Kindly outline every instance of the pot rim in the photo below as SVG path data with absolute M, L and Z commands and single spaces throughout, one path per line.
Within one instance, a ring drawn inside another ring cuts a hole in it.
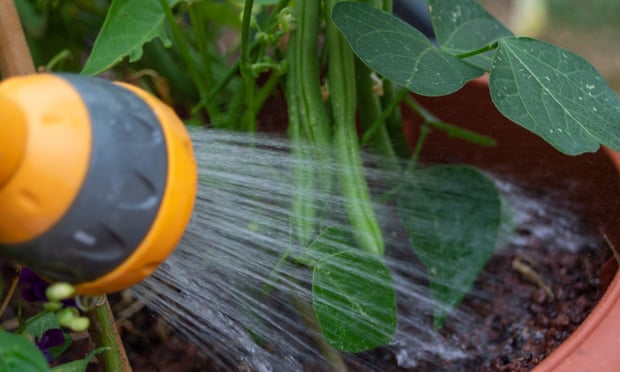
M 611 283 L 597 304 L 588 316 L 574 332 L 554 351 L 535 368 L 534 372 L 557 371 L 616 371 L 620 366 L 620 271 L 617 271 Z M 620 173 L 620 153 L 603 147 L 603 150 Z

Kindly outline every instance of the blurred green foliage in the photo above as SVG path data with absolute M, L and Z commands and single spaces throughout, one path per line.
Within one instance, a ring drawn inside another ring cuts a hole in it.
M 584 29 L 597 29 L 607 27 L 616 29 L 620 34 L 620 27 L 618 27 L 620 18 L 620 1 L 614 0 L 549 0 L 549 13 L 553 21 L 575 28 Z

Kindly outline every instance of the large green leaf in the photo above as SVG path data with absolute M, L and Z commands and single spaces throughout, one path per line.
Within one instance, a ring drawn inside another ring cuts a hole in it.
M 127 56 L 129 56 L 130 61 L 137 61 L 142 55 L 142 48 L 144 44 L 158 37 L 168 46 L 172 44 L 167 37 L 163 23 L 165 16 L 159 0 L 113 0 L 101 30 L 95 41 L 92 51 L 81 73 L 88 75 L 96 75 L 114 66 Z M 181 0 L 169 0 L 170 5 L 173 6 Z
M 474 0 L 429 0 L 429 9 L 436 38 L 441 48 L 451 54 L 457 55 L 472 51 L 477 50 L 498 40 L 503 37 L 512 36 L 511 32 Z M 490 51 L 467 59 L 467 61 L 488 71 L 490 68 L 495 51 Z
M 359 352 L 390 343 L 394 335 L 397 321 L 396 297 L 392 277 L 380 256 L 371 254 L 359 249 L 352 249 L 354 240 L 350 234 L 338 229 L 330 228 L 320 235 L 310 248 L 312 255 L 316 261 L 314 265 L 312 286 L 313 294 L 313 306 L 324 337 L 331 345 L 340 350 L 350 352 Z
M 548 43 L 528 38 L 507 38 L 499 40 L 499 49 L 496 54 L 490 76 L 490 88 L 492 100 L 502 114 L 540 136 L 560 151 L 572 155 L 595 151 L 602 144 L 620 151 L 620 101 L 617 94 L 610 88 L 593 66 L 584 59 L 566 50 Z
M 419 31 L 390 14 L 362 3 L 340 2 L 335 5 L 332 12 L 333 21 L 347 39 L 357 56 L 372 69 L 389 79 L 420 95 L 435 96 L 446 95 L 459 89 L 468 81 L 482 74 L 483 70 L 466 63 L 446 52 L 438 49 Z
M 0 371 L 30 371 L 34 372 L 43 371 L 49 371 L 49 367 L 45 358 L 39 349 L 31 342 L 21 335 L 9 333 L 0 329 Z
M 399 195 L 397 202 L 399 216 L 408 233 L 410 241 L 416 254 L 428 270 L 432 296 L 436 303 L 434 314 L 434 321 L 437 328 L 441 327 L 449 311 L 460 303 L 494 252 L 501 220 L 501 201 L 499 193 L 492 182 L 484 175 L 472 167 L 449 165 L 442 165 L 416 170 L 411 182 Z

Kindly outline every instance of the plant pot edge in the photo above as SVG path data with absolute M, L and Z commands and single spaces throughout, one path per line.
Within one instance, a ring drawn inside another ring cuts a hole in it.
M 574 372 L 579 371 L 617 371 L 620 367 L 620 271 L 616 271 L 614 278 L 596 306 L 578 328 L 553 352 L 534 369 L 535 372 L 556 371 Z M 620 172 L 620 153 L 604 148 L 602 149 Z

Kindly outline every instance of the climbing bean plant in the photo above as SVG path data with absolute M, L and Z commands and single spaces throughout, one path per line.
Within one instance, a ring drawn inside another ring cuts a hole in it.
M 399 176 L 384 197 L 396 201 L 399 217 L 408 234 L 413 251 L 428 270 L 430 290 L 435 301 L 434 326 L 440 329 L 450 311 L 462 300 L 494 252 L 506 219 L 506 203 L 485 174 L 470 166 L 444 165 L 420 168 L 417 161 L 430 127 L 484 146 L 493 146 L 493 139 L 460 128 L 457 123 L 444 123 L 411 99 L 410 92 L 425 96 L 443 96 L 457 91 L 469 81 L 488 73 L 491 100 L 503 115 L 536 134 L 563 153 L 571 155 L 594 151 L 602 144 L 620 151 L 620 101 L 597 71 L 582 58 L 566 50 L 535 39 L 516 36 L 473 0 L 428 0 L 436 44 L 413 27 L 392 15 L 392 0 L 341 1 L 337 0 L 192 1 L 176 0 L 113 0 L 82 72 L 93 76 L 111 69 L 149 71 L 149 87 L 184 114 L 188 122 L 211 122 L 210 126 L 255 132 L 257 116 L 273 90 L 282 88 L 287 105 L 288 131 L 293 146 L 292 155 L 303 164 L 322 164 L 326 167 L 300 166 L 294 170 L 291 241 L 306 248 L 302 256 L 286 258 L 305 265 L 312 271 L 312 307 L 325 341 L 335 349 L 350 352 L 364 351 L 391 342 L 397 328 L 396 287 L 384 258 L 385 240 L 373 208 L 377 198 L 371 192 L 362 167 L 362 147 L 382 157 L 380 166 Z M 403 143 L 398 106 L 406 101 L 424 117 L 421 134 L 411 153 Z M 318 223 L 328 207 L 316 194 L 340 192 L 350 230 Z M 217 43 L 233 29 L 239 40 L 223 46 Z M 377 80 L 384 94 L 376 94 Z

